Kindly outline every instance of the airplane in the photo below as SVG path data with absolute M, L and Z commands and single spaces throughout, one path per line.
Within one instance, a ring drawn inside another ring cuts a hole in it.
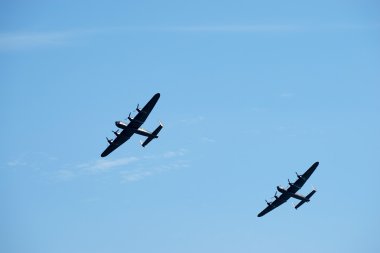
M 133 119 L 130 112 L 128 119 L 130 122 L 127 124 L 121 121 L 116 121 L 115 125 L 119 128 L 117 131 L 112 131 L 116 137 L 114 140 L 106 138 L 109 144 L 109 145 L 104 151 L 101 155 L 101 157 L 105 157 L 116 149 L 130 138 L 134 134 L 139 134 L 148 138 L 140 144 L 144 147 L 154 139 L 158 138 L 158 134 L 163 127 L 161 121 L 159 125 L 153 132 L 149 132 L 140 127 L 145 121 L 154 107 L 160 97 L 160 93 L 156 93 L 150 100 L 141 110 L 137 104 L 136 110 L 138 113 Z M 119 129 L 122 129 L 122 130 L 119 134 Z
M 268 206 L 262 211 L 258 215 L 259 218 L 286 202 L 288 199 L 293 198 L 300 200 L 298 204 L 294 206 L 296 210 L 305 203 L 310 201 L 310 199 L 316 191 L 314 188 L 308 195 L 304 196 L 296 193 L 305 183 L 317 167 L 319 164 L 319 162 L 315 162 L 304 174 L 300 175 L 296 172 L 298 179 L 292 184 L 288 178 L 289 187 L 286 189 L 280 186 L 277 186 L 277 190 L 274 195 L 275 200 L 271 202 L 265 200 Z M 277 196 L 277 191 L 278 191 L 282 194 L 279 196 Z

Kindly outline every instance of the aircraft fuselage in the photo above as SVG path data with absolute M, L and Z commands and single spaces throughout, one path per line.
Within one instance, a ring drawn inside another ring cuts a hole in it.
M 278 191 L 286 196 L 292 197 L 294 198 L 308 202 L 310 200 L 308 199 L 304 196 L 299 194 L 290 192 L 283 188 L 279 186 L 277 186 L 277 189 Z

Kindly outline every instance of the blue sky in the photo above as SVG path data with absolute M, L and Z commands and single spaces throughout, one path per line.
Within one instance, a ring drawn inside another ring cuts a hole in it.
M 379 3 L 375 1 L 266 1 L 232 1 L 29 1 L 1 1 L 0 6 L 0 106 L 1 123 L 0 182 L 0 251 L 12 253 L 111 252 L 285 252 L 379 252 L 380 213 L 378 180 L 380 176 L 378 161 L 380 150 L 380 28 Z M 104 160 L 99 157 L 107 145 L 105 137 L 111 137 L 115 121 L 124 119 L 136 106 L 147 102 L 158 91 L 162 95 L 143 128 L 153 130 L 161 120 L 165 126 L 158 139 L 142 149 L 139 144 L 140 136 L 135 136 Z M 310 202 L 295 212 L 290 202 L 261 218 L 256 217 L 273 195 L 277 185 L 287 186 L 287 179 L 295 180 L 295 171 L 302 173 L 317 160 L 321 164 L 300 192 L 308 193 L 314 185 L 318 191 Z

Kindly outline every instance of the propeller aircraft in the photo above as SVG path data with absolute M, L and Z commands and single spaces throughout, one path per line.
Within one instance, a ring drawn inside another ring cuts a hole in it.
M 298 179 L 292 184 L 288 178 L 289 187 L 285 189 L 284 187 L 278 186 L 273 198 L 276 199 L 272 202 L 268 202 L 266 199 L 267 207 L 257 215 L 261 217 L 286 202 L 288 199 L 293 198 L 300 200 L 298 204 L 294 206 L 296 210 L 305 203 L 310 201 L 310 198 L 314 195 L 316 191 L 314 188 L 308 195 L 304 196 L 296 193 L 305 183 L 317 167 L 319 164 L 319 162 L 315 162 L 304 174 L 300 175 L 296 172 L 297 177 Z M 277 191 L 281 193 L 281 195 L 277 197 Z
M 116 149 L 125 142 L 130 139 L 133 134 L 139 134 L 148 138 L 140 144 L 144 147 L 154 139 L 158 138 L 158 134 L 163 127 L 161 121 L 159 125 L 153 132 L 149 132 L 140 127 L 145 121 L 154 107 L 160 97 L 160 93 L 156 93 L 150 100 L 141 110 L 138 104 L 136 110 L 138 113 L 133 119 L 130 112 L 128 117 L 129 123 L 127 124 L 121 121 L 116 121 L 115 124 L 119 129 L 115 131 L 112 131 L 116 137 L 114 140 L 106 138 L 109 145 L 104 151 L 101 155 L 101 157 L 105 157 Z M 121 129 L 121 132 L 118 130 Z

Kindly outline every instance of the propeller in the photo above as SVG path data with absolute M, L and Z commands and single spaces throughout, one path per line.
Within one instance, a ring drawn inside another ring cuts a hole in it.
M 131 117 L 131 113 L 130 112 L 127 118 L 130 122 L 131 121 L 134 119 Z
M 271 203 L 266 200 L 265 201 L 269 207 L 271 204 Z
M 296 174 L 298 179 L 303 179 L 304 181 L 304 179 L 301 174 L 300 176 L 296 171 L 295 174 Z
M 276 189 L 274 196 L 271 198 L 278 199 L 277 192 L 277 191 Z
M 142 110 L 139 108 L 139 104 L 137 104 L 136 111 L 140 112 Z
M 293 184 L 293 182 L 292 184 L 288 178 L 288 182 L 291 187 Z
M 119 134 L 119 129 L 115 130 L 117 131 L 112 131 L 117 137 Z
M 106 137 L 108 143 L 111 144 L 112 144 L 113 140 L 114 139 L 108 139 L 108 137 Z

